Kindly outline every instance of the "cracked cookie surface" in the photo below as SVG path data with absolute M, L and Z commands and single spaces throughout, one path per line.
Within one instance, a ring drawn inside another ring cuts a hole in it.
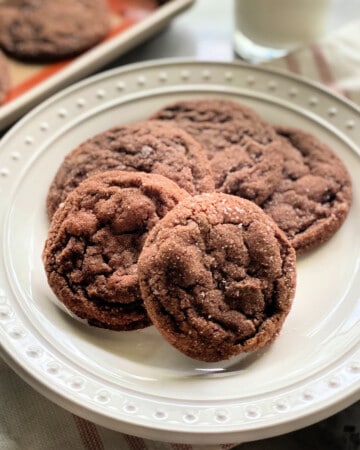
M 259 117 L 255 111 L 244 105 L 227 100 L 211 98 L 199 100 L 179 102 L 168 106 L 157 112 L 153 117 L 154 119 L 171 120 L 190 134 L 202 145 L 207 152 L 214 178 L 216 191 L 239 196 L 261 204 L 272 194 L 281 175 L 281 168 L 283 156 L 279 148 L 281 144 L 279 139 L 273 128 Z
M 89 177 L 72 192 L 57 211 L 52 220 L 43 252 L 43 261 L 49 284 L 58 299 L 74 314 L 80 318 L 87 320 L 90 325 L 116 330 L 129 330 L 142 328 L 151 325 L 139 291 L 137 264 L 139 255 L 148 232 L 157 222 L 181 200 L 189 195 L 171 181 L 159 175 L 132 172 L 108 171 Z
M 168 105 L 151 116 L 151 118 L 156 120 L 173 121 L 197 140 L 205 149 L 210 160 L 219 152 L 223 151 L 231 145 L 236 145 L 241 146 L 250 140 L 261 145 L 267 145 L 272 142 L 277 140 L 277 136 L 272 127 L 260 118 L 254 110 L 242 104 L 228 100 L 212 98 L 189 101 L 182 101 Z
M 278 127 L 277 132 L 282 138 L 282 150 L 284 158 L 281 177 L 274 193 L 261 206 L 266 213 L 270 215 L 285 233 L 297 252 L 302 253 L 312 249 L 327 241 L 340 227 L 345 220 L 351 204 L 352 190 L 350 176 L 345 166 L 329 147 L 307 132 L 291 128 Z
M 0 50 L 0 105 L 3 103 L 8 91 L 10 83 L 9 75 L 6 58 Z
M 109 11 L 105 0 L 63 0 L 59 2 L 51 0 L 17 0 L 13 2 L 8 0 L 0 4 L 0 46 L 8 53 L 20 59 L 44 62 L 77 55 L 93 46 L 106 36 L 110 26 L 110 20 Z
M 296 277 L 296 255 L 285 235 L 271 219 L 255 204 L 239 197 L 213 193 L 188 198 L 181 202 L 160 221 L 150 232 L 140 256 L 138 265 L 141 291 L 148 313 L 154 324 L 170 344 L 188 356 L 202 361 L 213 362 L 227 359 L 242 352 L 257 350 L 273 341 L 279 332 L 291 306 L 295 291 Z
M 49 190 L 47 201 L 47 209 L 48 217 L 51 218 L 61 202 L 66 198 L 67 194 L 79 184 L 86 177 L 100 171 L 118 169 L 116 170 L 138 171 L 163 175 L 177 183 L 181 187 L 191 194 L 214 191 L 214 183 L 210 167 L 204 150 L 192 137 L 182 130 L 170 124 L 153 121 L 148 121 L 130 125 L 116 127 L 99 134 L 82 144 L 67 155 L 57 172 Z
M 230 145 L 222 151 L 217 153 L 211 161 L 211 166 L 214 178 L 216 191 L 238 196 L 250 200 L 261 206 L 273 193 L 276 189 L 281 178 L 284 156 L 280 148 L 280 140 L 275 141 L 265 146 L 249 140 L 241 145 Z

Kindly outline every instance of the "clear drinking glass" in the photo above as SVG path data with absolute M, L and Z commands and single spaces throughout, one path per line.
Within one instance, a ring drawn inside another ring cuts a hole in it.
M 235 33 L 234 38 L 235 51 L 240 58 L 253 62 L 259 62 L 283 56 L 294 49 L 317 39 L 325 32 L 331 0 L 234 0 Z

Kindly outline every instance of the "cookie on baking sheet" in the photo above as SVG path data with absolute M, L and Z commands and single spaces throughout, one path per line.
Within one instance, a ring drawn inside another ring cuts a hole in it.
M 272 127 L 260 118 L 254 110 L 242 104 L 229 100 L 217 98 L 207 98 L 203 99 L 188 101 L 181 101 L 166 106 L 151 116 L 151 118 L 157 120 L 174 121 L 183 129 L 200 142 L 207 152 L 210 161 L 218 151 L 222 151 L 232 145 L 236 145 L 241 146 L 251 138 L 252 141 L 263 145 L 267 145 L 277 139 L 277 135 Z
M 109 11 L 105 0 L 63 0 L 59 1 L 49 0 L 18 0 L 14 2 L 8 1 L 0 4 L 0 47 L 8 53 L 17 58 L 30 61 L 49 61 L 77 55 L 93 46 L 102 40 L 109 31 L 110 23 Z
M 174 183 L 161 175 L 148 174 L 136 172 L 109 171 L 94 175 L 85 180 L 75 189 L 69 195 L 53 217 L 43 252 L 43 261 L 49 284 L 56 296 L 70 312 L 94 326 L 115 330 L 131 330 L 145 327 L 150 324 L 140 293 L 138 281 L 137 262 L 145 239 L 150 229 L 181 200 L 189 195 Z
M 138 262 L 139 275 L 141 292 L 149 315 L 154 324 L 169 343 L 186 355 L 198 360 L 213 362 L 227 359 L 242 352 L 256 350 L 272 342 L 278 334 L 290 309 L 295 292 L 296 276 L 296 260 L 295 251 L 275 222 L 253 203 L 241 198 L 220 193 L 213 193 L 190 197 L 181 202 L 164 217 L 149 233 Z
M 0 50 L 0 105 L 4 102 L 4 98 L 5 100 L 10 85 L 10 81 L 7 63 L 6 59 L 2 52 Z
M 99 134 L 84 143 L 67 155 L 57 172 L 48 192 L 47 203 L 47 209 L 48 217 L 51 218 L 61 202 L 65 199 L 67 194 L 79 184 L 86 177 L 97 172 L 114 169 L 130 171 L 139 171 L 163 175 L 171 179 L 191 194 L 214 191 L 214 183 L 210 167 L 204 150 L 194 139 L 185 132 L 171 124 L 154 121 L 148 121 L 125 126 L 116 127 Z
M 274 193 L 261 205 L 264 211 L 270 215 L 285 233 L 297 252 L 302 253 L 315 248 L 330 238 L 340 227 L 345 220 L 351 204 L 352 192 L 350 175 L 342 162 L 329 147 L 307 132 L 292 128 L 284 128 L 278 127 L 277 132 L 282 138 L 282 149 L 284 158 L 282 176 Z

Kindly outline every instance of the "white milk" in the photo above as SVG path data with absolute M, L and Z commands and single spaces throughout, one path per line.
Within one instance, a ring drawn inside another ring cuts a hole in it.
M 235 26 L 237 31 L 242 33 L 247 38 L 255 44 L 261 46 L 289 50 L 316 39 L 323 34 L 326 26 L 327 13 L 329 9 L 330 0 L 234 0 L 235 18 Z

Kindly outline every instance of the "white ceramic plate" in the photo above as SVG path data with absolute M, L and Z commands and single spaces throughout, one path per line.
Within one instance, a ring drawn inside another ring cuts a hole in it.
M 37 108 L 7 134 L 0 145 L 0 232 L 1 236 L 0 287 L 0 334 L 4 359 L 29 383 L 52 400 L 73 412 L 107 427 L 153 439 L 208 444 L 245 441 L 270 436 L 304 426 L 330 415 L 360 398 L 360 232 L 360 161 L 359 156 L 360 130 L 359 111 L 353 106 L 319 87 L 289 75 L 240 64 L 166 61 L 161 63 L 136 65 L 105 73 L 75 85 L 52 98 Z M 183 356 L 167 344 L 153 327 L 139 331 L 115 333 L 88 327 L 70 318 L 50 301 L 53 295 L 47 285 L 41 261 L 41 254 L 48 227 L 45 212 L 45 200 L 48 187 L 65 154 L 85 139 L 112 126 L 145 119 L 160 107 L 175 100 L 206 97 L 216 96 L 240 101 L 251 106 L 272 123 L 297 126 L 314 133 L 331 146 L 344 162 L 352 175 L 354 195 L 351 211 L 343 227 L 328 243 L 298 260 L 298 288 L 293 308 L 278 339 L 266 350 L 217 364 L 199 363 Z

